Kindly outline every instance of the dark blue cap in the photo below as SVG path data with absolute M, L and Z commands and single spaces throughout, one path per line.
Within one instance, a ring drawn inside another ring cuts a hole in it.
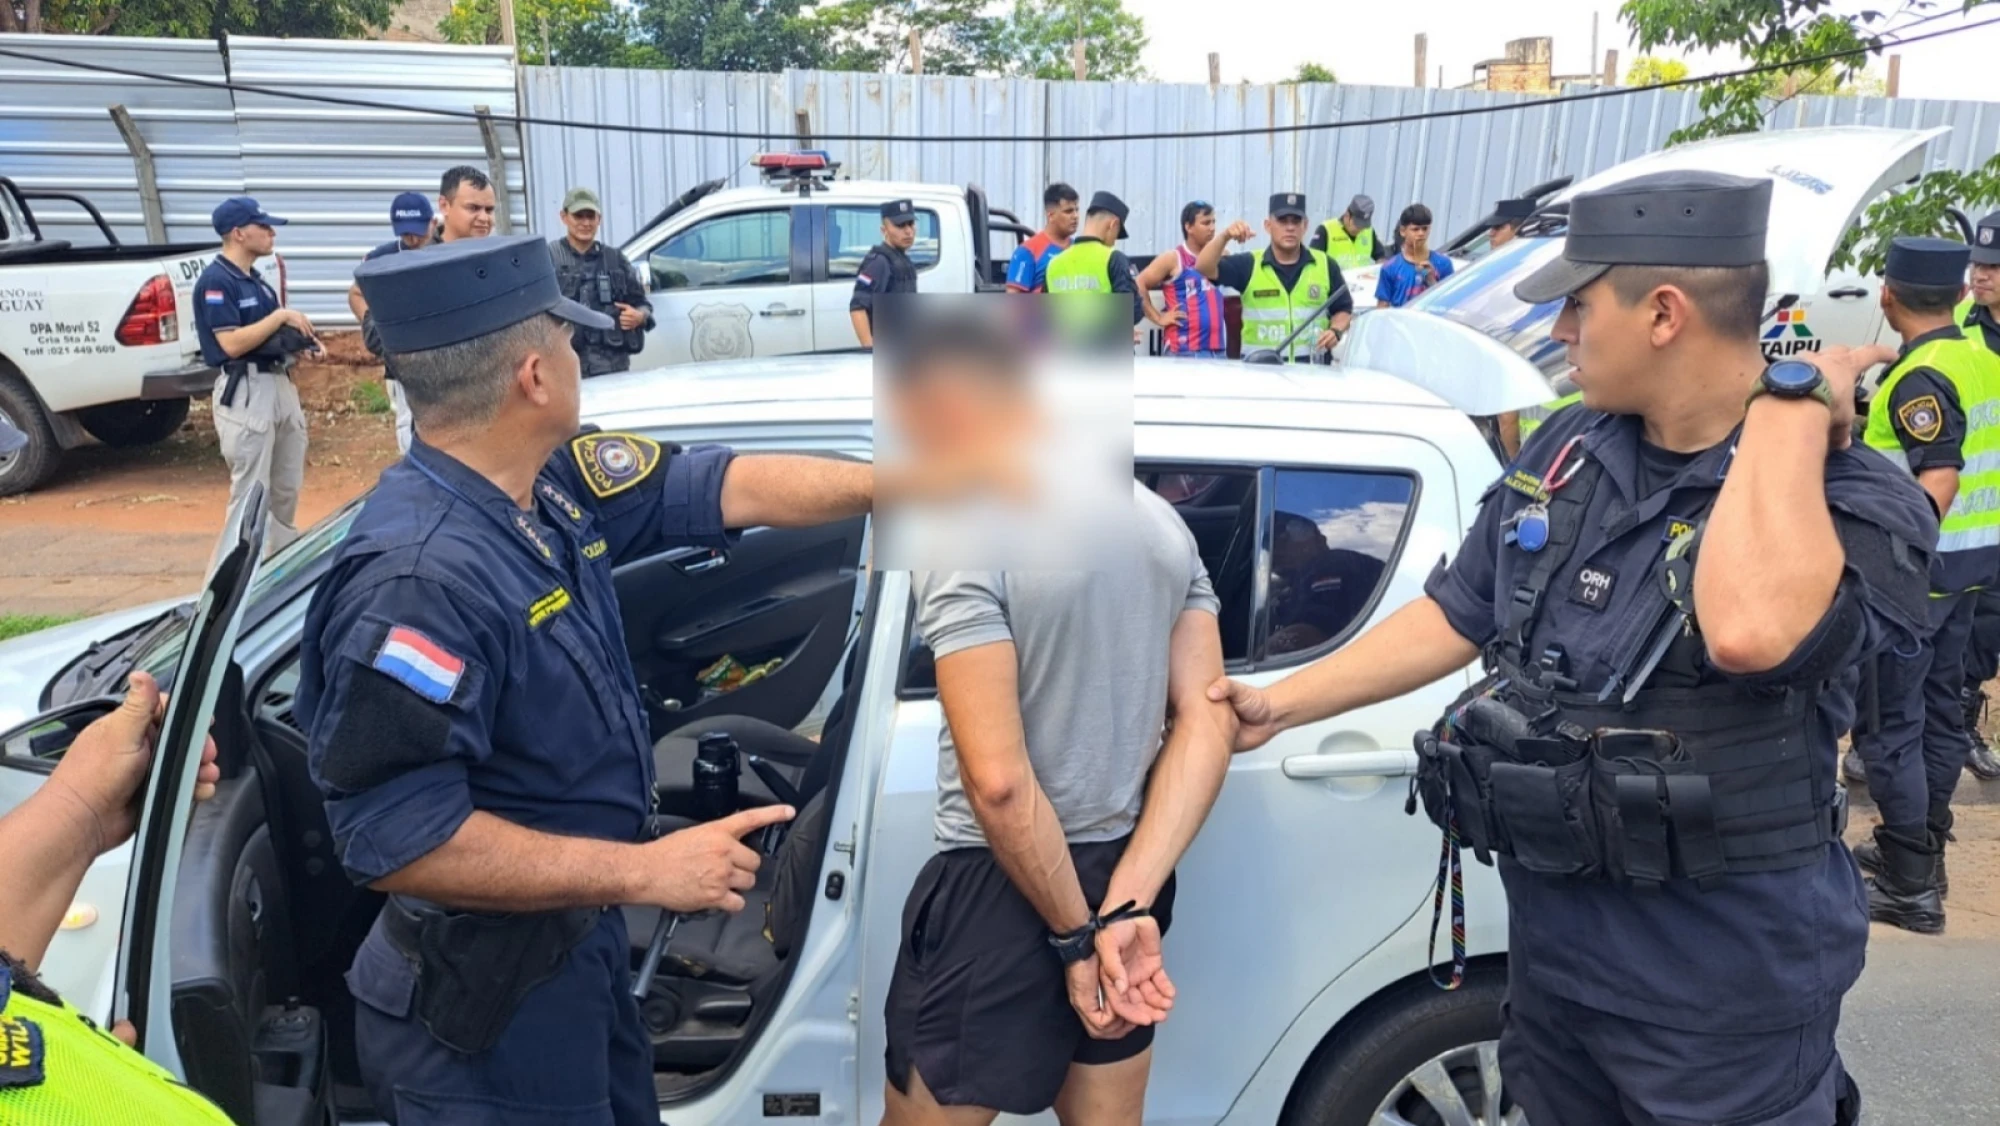
M 239 196 L 226 199 L 213 210 L 212 217 L 213 228 L 219 234 L 227 234 L 242 227 L 252 225 L 276 226 L 285 224 L 287 220 L 266 214 L 255 199 L 247 196 Z
M 363 262 L 354 273 L 385 348 L 392 353 L 419 352 L 465 342 L 503 329 L 543 312 L 585 328 L 609 329 L 615 321 L 563 296 L 546 242 L 534 235 L 460 239 L 428 248 L 421 253 L 388 255 Z
M 914 223 L 916 218 L 914 212 L 912 200 L 904 198 L 885 201 L 880 207 L 880 214 L 883 219 L 895 225 Z
M 396 196 L 392 202 L 391 210 L 392 230 L 398 235 L 416 235 L 429 233 L 433 217 L 433 209 L 428 197 L 418 192 L 403 192 Z
M 1976 225 L 1971 252 L 1971 260 L 1974 264 L 1989 265 L 2000 265 L 2000 211 L 1995 211 L 1981 218 Z
M 1899 236 L 1893 239 L 1886 260 L 1884 275 L 1888 280 L 1910 285 L 1932 287 L 1963 286 L 1971 249 L 1963 243 L 1932 237 Z
M 1563 254 L 1514 286 L 1515 297 L 1532 305 L 1572 296 L 1617 265 L 1742 268 L 1765 261 L 1772 180 L 1697 171 L 1672 171 L 1643 175 L 1571 199 Z

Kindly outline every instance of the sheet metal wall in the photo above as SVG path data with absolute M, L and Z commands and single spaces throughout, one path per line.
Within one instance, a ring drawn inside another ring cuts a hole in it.
M 773 145 L 794 145 L 796 109 L 807 109 L 817 133 L 868 132 L 918 137 L 951 134 L 1099 136 L 1366 120 L 1469 107 L 1517 105 L 1521 108 L 1464 117 L 1283 134 L 1177 141 L 828 144 L 852 177 L 981 183 L 992 202 L 1038 225 L 1040 188 L 1051 179 L 1117 192 L 1132 208 L 1133 247 L 1150 251 L 1177 241 L 1179 208 L 1190 199 L 1210 201 L 1227 218 L 1260 219 L 1273 191 L 1302 190 L 1316 218 L 1337 211 L 1357 191 L 1375 197 L 1377 228 L 1387 235 L 1403 205 L 1420 200 L 1434 209 L 1439 238 L 1475 222 L 1497 199 L 1562 174 L 1585 176 L 1664 145 L 1670 133 L 1698 117 L 1697 93 L 1663 89 L 1559 105 L 1528 95 L 1407 88 L 1309 84 L 1204 86 L 865 75 L 799 71 L 761 75 L 523 67 L 524 113 L 551 119 L 757 132 Z M 531 188 L 537 224 L 549 228 L 561 193 L 573 183 L 593 184 L 605 198 L 609 238 L 620 241 L 687 187 L 718 175 L 749 184 L 744 165 L 761 143 L 652 136 L 530 125 Z M 1772 109 L 1772 129 L 1833 124 L 1954 125 L 1954 133 L 1932 153 L 1936 168 L 1973 168 L 2000 147 L 2000 108 L 1986 103 L 1808 96 Z

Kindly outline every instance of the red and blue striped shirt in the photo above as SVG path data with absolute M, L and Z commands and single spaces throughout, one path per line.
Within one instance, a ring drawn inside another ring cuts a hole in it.
M 1166 346 L 1169 354 L 1208 351 L 1227 352 L 1226 327 L 1220 289 L 1196 269 L 1196 254 L 1183 244 L 1175 248 L 1179 266 L 1163 287 L 1163 298 L 1166 312 L 1183 311 L 1183 321 L 1164 330 Z

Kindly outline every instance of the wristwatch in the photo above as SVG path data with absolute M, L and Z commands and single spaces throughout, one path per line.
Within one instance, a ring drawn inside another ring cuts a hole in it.
M 1770 364 L 1761 375 L 1746 401 L 1746 405 L 1766 394 L 1785 399 L 1815 399 L 1830 410 L 1834 407 L 1832 389 L 1822 372 L 1813 364 L 1800 359 L 1783 359 Z

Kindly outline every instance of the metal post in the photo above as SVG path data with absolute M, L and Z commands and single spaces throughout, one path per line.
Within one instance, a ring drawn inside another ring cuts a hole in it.
M 499 234 L 512 234 L 510 199 L 507 178 L 507 167 L 498 132 L 486 105 L 476 105 L 474 110 L 478 117 L 478 122 L 489 164 L 488 174 L 495 192 L 495 225 Z
M 1419 32 L 1415 37 L 1415 47 L 1414 85 L 1419 88 L 1426 86 L 1427 75 L 1427 35 Z
M 1219 86 L 1221 80 L 1220 54 L 1212 51 L 1208 56 L 1208 80 L 1211 87 Z
M 166 226 L 157 181 L 154 159 L 149 147 L 125 106 L 120 104 L 109 107 L 109 113 L 133 159 L 137 174 L 137 184 L 148 241 L 158 245 L 167 242 Z
M 800 148 L 809 149 L 813 147 L 811 121 L 809 111 L 804 109 L 795 110 L 795 124 Z
M 1609 49 L 1605 52 L 1603 76 L 1601 84 L 1606 87 L 1614 87 L 1619 85 L 1618 65 L 1619 53 L 1617 49 Z

